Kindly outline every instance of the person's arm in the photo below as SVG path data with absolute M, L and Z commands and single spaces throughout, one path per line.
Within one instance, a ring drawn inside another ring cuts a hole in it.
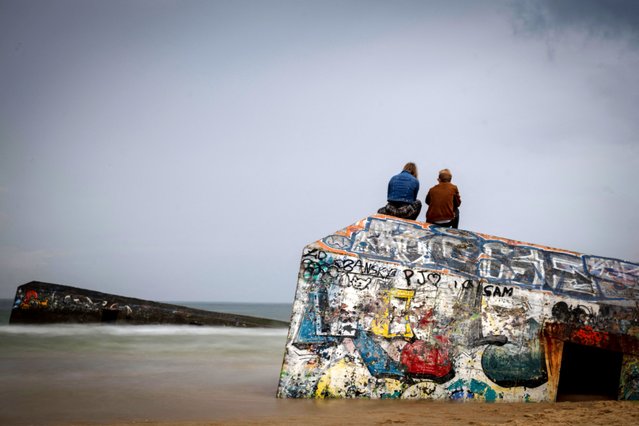
M 453 199 L 453 204 L 455 208 L 458 208 L 461 204 L 461 199 L 460 194 L 457 188 L 456 187 L 455 192 Z
M 430 203 L 430 189 L 429 192 L 427 194 L 425 201 L 428 206 Z
M 416 186 L 414 192 L 413 199 L 417 200 L 417 198 L 420 186 L 419 181 L 417 181 Z

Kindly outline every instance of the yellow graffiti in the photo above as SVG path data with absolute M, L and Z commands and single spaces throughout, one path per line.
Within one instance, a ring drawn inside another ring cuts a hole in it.
M 46 299 L 42 301 L 32 300 L 28 302 L 23 302 L 20 304 L 20 308 L 23 309 L 43 308 L 47 308 L 48 306 L 48 299 Z
M 44 308 L 48 307 L 49 299 L 39 300 L 38 293 L 34 290 L 29 290 L 26 294 L 20 305 L 20 309 Z
M 371 331 L 375 334 L 386 338 L 399 337 L 412 338 L 414 334 L 410 325 L 408 314 L 411 301 L 415 293 L 415 290 L 392 289 L 391 290 L 380 292 L 382 302 L 385 309 L 383 313 L 376 315 L 371 324 Z M 392 326 L 398 322 L 401 324 L 400 330 L 396 330 Z
M 370 376 L 367 369 L 345 358 L 337 362 L 324 373 L 318 382 L 315 392 L 315 398 L 340 398 L 353 397 L 364 394 L 368 391 Z

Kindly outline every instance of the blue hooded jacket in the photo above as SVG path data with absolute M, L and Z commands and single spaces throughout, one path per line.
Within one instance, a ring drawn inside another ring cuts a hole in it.
M 419 189 L 419 180 L 407 171 L 402 171 L 401 173 L 392 177 L 389 182 L 388 187 L 388 192 L 387 201 L 391 202 L 402 202 L 411 203 L 416 201 Z

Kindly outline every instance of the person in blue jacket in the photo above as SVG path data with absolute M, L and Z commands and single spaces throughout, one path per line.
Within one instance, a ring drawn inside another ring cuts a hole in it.
M 387 205 L 379 209 L 377 213 L 403 218 L 414 220 L 418 217 L 422 207 L 422 203 L 417 197 L 419 189 L 419 185 L 417 168 L 414 163 L 410 162 L 404 166 L 402 172 L 392 177 L 389 182 L 387 196 Z

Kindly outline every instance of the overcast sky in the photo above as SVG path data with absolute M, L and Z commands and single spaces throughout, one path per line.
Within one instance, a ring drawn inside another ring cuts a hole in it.
M 385 202 L 387 182 L 408 160 L 418 163 L 422 201 L 441 168 L 450 168 L 462 195 L 461 228 L 596 255 L 639 262 L 639 2 L 631 0 L 495 1 L 285 1 L 0 0 L 0 297 L 12 298 L 18 285 L 35 279 L 153 300 L 192 301 L 293 302 L 302 247 L 375 212 Z

